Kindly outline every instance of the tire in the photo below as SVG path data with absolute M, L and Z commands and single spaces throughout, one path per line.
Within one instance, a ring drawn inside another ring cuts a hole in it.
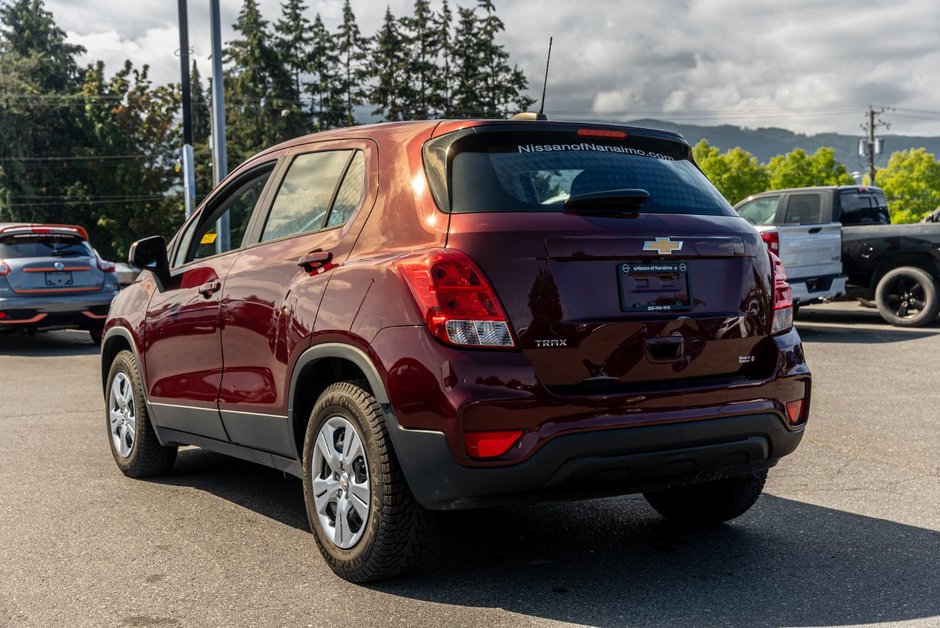
M 95 345 L 100 346 L 102 342 L 103 328 L 93 328 L 88 330 L 92 341 Z
M 107 382 L 105 423 L 108 431 L 108 440 L 117 466 L 127 477 L 140 478 L 163 474 L 170 471 L 177 456 L 177 446 L 165 447 L 160 444 L 152 427 L 144 399 L 141 377 L 136 359 L 130 351 L 125 350 L 118 353 L 111 365 Z
M 750 509 L 759 498 L 767 477 L 767 471 L 763 470 L 740 477 L 736 477 L 695 485 L 673 488 L 655 492 L 643 493 L 646 500 L 661 516 L 673 521 L 694 525 L 713 525 L 739 517 Z
M 425 531 L 425 513 L 410 492 L 392 447 L 381 407 L 362 382 L 340 382 L 330 386 L 321 394 L 312 411 L 305 435 L 303 461 L 303 490 L 308 519 L 322 557 L 338 576 L 350 582 L 362 582 L 382 580 L 404 573 L 414 562 Z
M 934 321 L 940 311 L 940 300 L 937 293 L 937 286 L 933 278 L 921 268 L 907 266 L 895 268 L 888 272 L 879 280 L 875 293 L 875 300 L 879 313 L 885 321 L 895 326 L 908 327 L 916 327 L 925 325 Z

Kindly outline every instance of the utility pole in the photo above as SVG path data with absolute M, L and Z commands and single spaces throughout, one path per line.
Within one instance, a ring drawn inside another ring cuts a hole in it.
M 875 133 L 878 127 L 890 128 L 890 124 L 877 117 L 885 113 L 886 108 L 882 107 L 876 109 L 870 105 L 868 109 L 866 122 L 860 126 L 865 133 L 865 138 L 860 141 L 859 151 L 860 155 L 867 157 L 870 180 L 870 185 L 876 185 L 876 173 L 875 164 L 876 156 L 883 152 L 883 138 L 875 138 Z
M 183 132 L 182 163 L 183 167 L 184 187 L 185 215 L 188 219 L 195 207 L 195 182 L 191 98 L 187 3 L 187 0 L 178 0 L 180 41 L 181 77 L 181 89 Z
M 219 0 L 210 0 L 210 17 L 212 64 L 212 134 L 213 178 L 216 187 L 227 173 L 224 98 L 224 84 L 222 70 L 222 56 Z M 222 252 L 230 249 L 230 242 L 229 217 L 227 212 L 217 221 L 217 234 L 216 245 L 217 251 Z

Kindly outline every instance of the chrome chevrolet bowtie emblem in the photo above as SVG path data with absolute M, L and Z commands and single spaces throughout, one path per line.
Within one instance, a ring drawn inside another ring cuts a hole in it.
M 662 255 L 669 255 L 676 251 L 682 250 L 683 241 L 671 241 L 669 237 L 657 237 L 652 241 L 648 241 L 644 242 L 643 251 L 654 251 Z
M 61 262 L 55 262 L 54 264 L 54 268 L 58 271 L 62 271 L 64 268 L 64 264 Z

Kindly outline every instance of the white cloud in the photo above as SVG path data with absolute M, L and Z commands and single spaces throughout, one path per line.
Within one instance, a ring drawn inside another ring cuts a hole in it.
M 502 41 L 530 79 L 532 96 L 540 94 L 548 37 L 555 37 L 546 111 L 555 117 L 582 117 L 601 112 L 623 112 L 622 119 L 657 116 L 687 122 L 779 126 L 805 132 L 857 132 L 865 108 L 871 104 L 897 107 L 886 116 L 893 121 L 892 133 L 940 135 L 940 83 L 935 72 L 940 63 L 936 42 L 940 26 L 940 4 L 935 0 L 787 0 L 660 0 L 653 2 L 542 0 L 496 0 L 497 11 L 507 26 Z M 72 40 L 89 48 L 85 61 L 103 58 L 113 70 L 126 58 L 153 66 L 151 76 L 159 83 L 179 80 L 176 2 L 132 4 L 126 0 L 46 0 L 46 5 Z M 205 75 L 209 69 L 208 0 L 190 0 L 190 40 Z M 362 33 L 371 34 L 380 24 L 387 2 L 352 0 Z M 342 0 L 308 0 L 311 18 L 318 10 L 329 28 L 339 23 Z M 223 39 L 231 39 L 241 0 L 222 0 Z M 273 23 L 280 14 L 279 0 L 260 0 L 264 16 Z M 395 15 L 411 13 L 412 0 L 391 0 L 388 4 Z M 451 5 L 473 6 L 473 0 L 452 0 Z

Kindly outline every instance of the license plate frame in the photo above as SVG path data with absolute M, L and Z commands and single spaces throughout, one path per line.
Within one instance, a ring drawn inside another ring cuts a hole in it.
M 647 262 L 619 262 L 616 268 L 621 310 L 627 312 L 665 313 L 687 311 L 692 309 L 690 270 L 689 262 L 681 261 L 670 262 L 660 261 Z
M 45 272 L 45 283 L 47 287 L 67 287 L 73 285 L 73 277 L 71 271 L 58 271 L 54 272 Z

